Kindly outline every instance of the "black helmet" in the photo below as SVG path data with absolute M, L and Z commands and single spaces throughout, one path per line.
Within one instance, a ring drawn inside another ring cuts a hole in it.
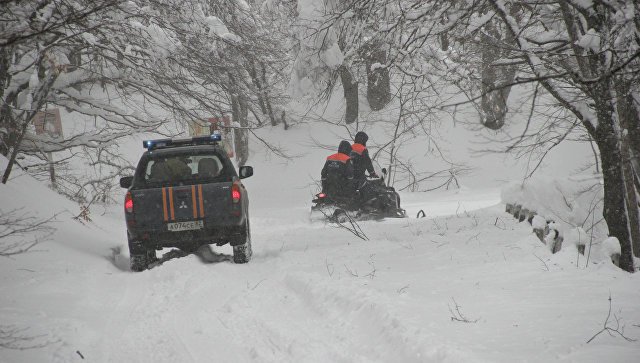
M 357 132 L 354 139 L 355 143 L 360 143 L 358 144 L 366 145 L 367 139 L 368 141 L 368 136 L 365 132 L 361 131 Z
M 342 140 L 339 145 L 338 152 L 338 153 L 342 153 L 348 155 L 350 154 L 352 149 L 351 145 L 348 141 L 344 140 Z

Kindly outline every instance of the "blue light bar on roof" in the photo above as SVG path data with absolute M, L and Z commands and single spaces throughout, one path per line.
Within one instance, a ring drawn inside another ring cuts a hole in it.
M 188 139 L 169 139 L 147 140 L 143 141 L 143 147 L 146 149 L 151 150 L 155 148 L 172 146 L 205 144 L 214 143 L 218 142 L 222 140 L 222 135 L 218 132 L 214 130 L 214 133 L 208 136 L 195 137 Z
M 143 141 L 143 147 L 146 149 L 150 150 L 154 148 L 160 147 L 164 147 L 169 145 L 173 142 L 172 141 L 171 139 L 159 139 L 155 140 L 147 140 Z

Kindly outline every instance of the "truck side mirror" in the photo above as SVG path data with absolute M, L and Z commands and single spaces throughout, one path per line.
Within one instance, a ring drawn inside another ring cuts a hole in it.
M 253 170 L 252 166 L 241 166 L 239 169 L 239 175 L 240 179 L 248 178 L 249 177 L 253 175 Z
M 120 186 L 123 188 L 129 188 L 131 185 L 133 180 L 133 176 L 128 176 L 120 178 Z

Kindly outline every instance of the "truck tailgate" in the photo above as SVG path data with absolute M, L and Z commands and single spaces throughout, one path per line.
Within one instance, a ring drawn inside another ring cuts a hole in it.
M 141 228 L 159 230 L 166 229 L 168 224 L 176 222 L 204 221 L 204 225 L 212 225 L 228 216 L 232 207 L 231 190 L 231 182 L 202 184 L 155 188 L 131 191 L 134 204 L 141 207 L 134 211 L 136 223 Z

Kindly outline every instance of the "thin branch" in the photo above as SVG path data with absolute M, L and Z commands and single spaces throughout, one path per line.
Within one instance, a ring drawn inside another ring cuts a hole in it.
M 621 319 L 614 314 L 615 323 L 615 327 L 609 326 L 609 321 L 611 317 L 612 301 L 611 295 L 610 293 L 608 299 L 609 303 L 609 307 L 608 311 L 607 316 L 603 324 L 603 328 L 590 338 L 586 343 L 588 344 L 592 341 L 603 332 L 607 332 L 611 336 L 619 336 L 629 342 L 633 342 L 637 341 L 624 335 L 624 326 L 621 326 L 620 323 Z

